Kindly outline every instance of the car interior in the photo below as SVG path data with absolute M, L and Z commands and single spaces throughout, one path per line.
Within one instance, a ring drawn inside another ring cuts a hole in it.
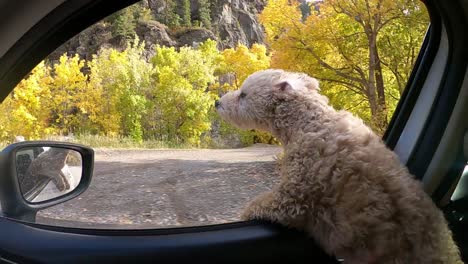
M 41 147 L 39 142 L 31 145 L 11 145 L 0 153 L 0 200 L 2 210 L 0 216 L 0 262 L 11 263 L 129 263 L 266 263 L 285 259 L 289 263 L 341 263 L 336 258 L 327 254 L 310 238 L 299 231 L 260 221 L 251 221 L 207 226 L 159 229 L 121 230 L 59 227 L 33 223 L 37 211 L 77 197 L 90 185 L 92 171 L 92 149 L 83 146 L 70 144 L 64 145 L 42 142 L 49 147 L 68 148 L 81 153 L 85 170 L 78 188 L 65 198 L 54 199 L 44 204 L 33 204 L 25 202 L 20 193 L 19 187 L 9 175 L 16 173 L 12 159 L 18 149 L 26 147 Z M 413 70 L 383 139 L 389 148 L 394 150 L 413 175 L 420 180 L 426 191 L 445 214 L 464 260 L 468 260 L 468 121 L 468 83 L 467 79 L 468 45 L 468 0 L 423 0 L 430 14 L 431 22 Z M 20 1 L 0 0 L 0 100 L 4 99 L 14 88 L 38 63 L 62 44 L 80 32 L 101 19 L 136 2 L 135 0 L 52 0 L 44 1 L 28 0 Z

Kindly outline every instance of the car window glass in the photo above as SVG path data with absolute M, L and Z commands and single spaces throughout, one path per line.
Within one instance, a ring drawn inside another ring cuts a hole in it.
M 141 1 L 98 22 L 63 44 L 32 70 L 1 105 L 0 140 L 4 146 L 17 141 L 42 139 L 75 142 L 94 147 L 96 156 L 93 180 L 88 190 L 77 198 L 39 212 L 37 222 L 52 225 L 83 227 L 128 228 L 158 228 L 215 224 L 239 221 L 242 210 L 250 200 L 273 187 L 279 180 L 278 166 L 282 156 L 279 141 L 266 132 L 239 129 L 221 120 L 214 108 L 215 101 L 226 92 L 238 89 L 249 75 L 259 70 L 276 68 L 307 73 L 320 81 L 320 90 L 335 108 L 347 110 L 360 117 L 379 135 L 383 134 L 399 100 L 415 62 L 429 23 L 429 17 L 423 3 L 415 0 L 353 1 L 306 1 L 273 0 L 237 1 L 211 0 L 196 1 L 167 0 L 163 6 L 157 1 Z
M 462 175 L 459 180 L 455 189 L 451 197 L 451 201 L 456 201 L 465 198 L 465 199 L 468 198 L 468 163 L 467 165 L 463 171 Z

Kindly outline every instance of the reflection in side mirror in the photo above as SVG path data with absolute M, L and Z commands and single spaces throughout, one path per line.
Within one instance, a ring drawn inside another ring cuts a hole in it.
M 92 177 L 94 158 L 94 151 L 89 147 L 74 143 L 50 141 L 24 141 L 9 145 L 0 152 L 0 170 L 2 174 L 0 178 L 0 199 L 1 207 L 0 216 L 10 217 L 19 220 L 34 222 L 38 211 L 65 202 L 82 194 L 88 187 Z
M 83 164 L 81 155 L 78 151 L 57 147 L 25 147 L 20 149 L 16 153 L 16 166 L 18 181 L 23 198 L 28 202 L 35 203 L 46 201 L 62 196 L 74 190 L 81 181 Z

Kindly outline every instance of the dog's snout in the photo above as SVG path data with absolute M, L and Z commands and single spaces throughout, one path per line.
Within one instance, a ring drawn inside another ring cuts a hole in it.
M 221 104 L 217 99 L 215 102 L 215 107 L 218 108 Z

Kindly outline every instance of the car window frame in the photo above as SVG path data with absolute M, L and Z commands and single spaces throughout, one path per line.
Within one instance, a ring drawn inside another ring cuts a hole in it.
M 68 0 L 59 6 L 28 31 L 0 60 L 0 83 L 4 89 L 0 89 L 0 100 L 4 99 L 15 86 L 30 70 L 62 44 L 90 26 L 109 15 L 139 1 L 140 0 L 124 0 L 119 2 L 111 7 L 105 5 L 106 1 L 102 0 L 97 1 L 89 0 L 78 1 Z M 387 145 L 392 149 L 391 142 L 400 137 L 406 126 L 411 113 L 423 87 L 421 83 L 425 81 L 440 47 L 440 37 L 442 26 L 439 14 L 434 11 L 435 5 L 430 1 L 425 2 L 431 20 L 431 24 L 422 46 L 415 65 L 401 99 L 397 106 L 395 113 L 383 138 Z M 83 13 L 86 13 L 86 19 L 83 21 Z M 24 43 L 35 43 L 28 46 Z M 58 25 L 51 29 L 50 25 Z
M 0 60 L 0 99 L 4 99 L 15 86 L 31 69 L 56 48 L 67 40 L 106 16 L 138 1 L 120 1 L 116 2 L 101 0 L 71 0 L 66 2 L 43 19 L 23 36 Z M 103 230 L 49 226 L 20 222 L 16 220 L 0 217 L 0 230 L 3 235 L 6 230 L 11 235 L 23 234 L 22 238 L 27 242 L 29 234 L 48 236 L 52 239 L 59 237 L 63 239 L 74 239 L 82 236 L 90 241 L 97 239 L 96 244 L 92 244 L 94 254 L 102 256 L 111 248 L 105 246 L 111 238 L 116 248 L 126 248 L 135 254 L 145 251 L 130 243 L 134 238 L 161 239 L 171 235 L 187 235 L 186 239 L 203 241 L 203 235 L 216 231 L 220 243 L 226 243 L 232 246 L 242 240 L 246 242 L 253 241 L 281 241 L 277 236 L 287 236 L 290 231 L 264 222 L 252 221 L 217 225 L 168 229 L 122 230 Z M 391 148 L 394 141 L 398 144 L 398 139 L 407 124 L 409 114 L 413 108 L 412 103 L 417 102 L 422 84 L 426 79 L 438 48 L 437 37 L 438 27 L 442 28 L 442 23 L 450 26 L 448 34 L 450 40 L 454 24 L 444 22 L 451 19 L 449 15 L 439 16 L 437 9 L 451 4 L 427 0 L 426 4 L 431 15 L 431 29 L 422 51 L 422 56 L 415 71 L 410 80 L 393 118 L 390 123 L 390 127 L 384 138 Z M 0 240 L 0 256 L 8 256 L 21 260 L 21 250 L 17 249 L 20 243 L 6 238 Z M 37 236 L 36 245 L 28 243 L 28 252 L 36 251 L 36 257 L 45 250 L 44 256 L 53 252 L 46 240 L 41 240 Z M 426 129 L 430 129 L 430 120 L 437 119 L 437 105 L 445 102 L 439 99 L 435 103 L 427 121 Z M 75 254 L 89 253 L 84 246 L 76 242 Z M 272 232 L 267 232 L 258 237 L 253 237 L 263 230 L 270 228 L 279 228 Z M 311 242 L 299 234 L 296 239 L 300 245 L 305 242 Z M 448 89 L 446 81 L 450 79 L 447 74 L 439 89 Z M 162 247 L 160 251 L 165 245 L 156 242 L 147 249 Z M 223 241 L 228 233 L 235 236 L 230 242 Z M 428 139 L 421 139 L 418 144 L 426 144 Z M 418 149 L 413 155 L 420 154 L 424 148 Z M 185 253 L 193 252 L 198 247 L 193 247 Z M 82 20 L 86 12 L 87 18 Z M 426 65 L 429 69 L 423 69 Z M 427 168 L 428 164 L 423 164 Z M 449 57 L 453 58 L 454 54 Z

